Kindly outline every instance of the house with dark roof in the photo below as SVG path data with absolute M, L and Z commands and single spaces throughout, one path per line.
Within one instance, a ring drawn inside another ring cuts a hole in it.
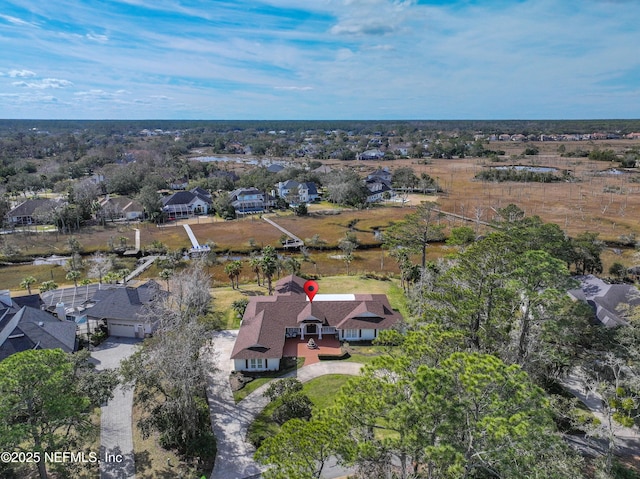
M 388 193 L 391 198 L 395 193 L 389 181 L 383 179 L 378 177 L 374 177 L 372 178 L 367 178 L 365 181 L 365 185 L 368 191 L 366 201 L 370 203 L 382 201 L 384 199 L 385 193 Z
M 309 203 L 317 200 L 319 196 L 316 184 L 313 182 L 306 182 L 300 183 L 294 180 L 287 180 L 287 181 L 277 183 L 277 193 L 279 197 L 287 200 L 290 204 L 295 205 L 302 203 Z
M 282 165 L 277 163 L 273 163 L 266 168 L 267 171 L 271 173 L 278 173 L 284 170 L 285 168 L 286 167 Z
M 143 219 L 144 215 L 144 209 L 141 203 L 127 197 L 111 197 L 108 195 L 99 201 L 99 204 L 101 208 L 97 215 L 101 218 L 107 219 L 111 221 L 118 220 L 127 220 L 131 221 L 136 220 Z
M 0 295 L 0 361 L 15 353 L 31 349 L 54 349 L 59 348 L 66 352 L 73 352 L 77 349 L 76 326 L 74 322 L 59 319 L 45 311 L 28 306 L 20 306 L 10 298 L 8 291 L 3 291 Z
M 15 225 L 29 225 L 38 223 L 42 223 L 42 218 L 47 216 L 47 213 L 53 211 L 65 203 L 61 200 L 55 199 L 28 199 L 17 206 L 8 212 L 7 217 L 10 224 Z
M 392 174 L 389 168 L 385 167 L 380 169 L 378 169 L 371 173 L 367 176 L 367 179 L 372 179 L 379 178 L 387 182 L 391 182 L 392 180 Z
M 105 322 L 110 336 L 143 338 L 154 333 L 156 325 L 156 320 L 147 314 L 149 305 L 161 295 L 168 294 L 161 290 L 155 281 L 149 281 L 136 287 L 127 286 L 118 288 L 98 290 L 94 293 L 91 301 L 94 305 L 86 310 L 86 315 L 93 320 Z
M 238 214 L 246 214 L 263 212 L 265 209 L 269 200 L 263 192 L 255 188 L 239 188 L 229 192 L 229 199 L 237 215 Z
M 185 190 L 188 186 L 189 181 L 187 177 L 183 177 L 181 178 L 171 178 L 168 182 L 170 189 L 175 190 Z
M 209 192 L 201 188 L 197 187 L 189 191 L 179 191 L 168 196 L 162 198 L 163 207 L 163 211 L 167 214 L 169 218 L 180 218 L 189 217 L 195 215 L 208 214 L 210 208 L 212 203 L 212 198 Z
M 305 279 L 291 275 L 278 281 L 275 286 L 275 294 L 271 296 L 254 296 L 249 300 L 231 356 L 235 370 L 257 371 L 278 370 L 285 353 L 285 344 L 288 338 L 315 338 L 320 340 L 325 336 L 332 336 L 342 341 L 367 341 L 375 339 L 381 330 L 389 329 L 402 322 L 402 316 L 396 311 L 392 309 L 385 294 L 317 294 L 310 303 L 303 289 Z
M 357 160 L 379 160 L 383 158 L 384 158 L 384 152 L 379 149 L 370 149 L 363 152 L 357 154 L 356 157 Z
M 573 299 L 584 301 L 591 306 L 598 321 L 606 327 L 611 328 L 621 326 L 628 324 L 625 318 L 631 311 L 629 310 L 640 306 L 640 291 L 635 286 L 627 284 L 609 284 L 591 274 L 577 278 L 581 281 L 580 287 L 569 291 L 568 293 Z

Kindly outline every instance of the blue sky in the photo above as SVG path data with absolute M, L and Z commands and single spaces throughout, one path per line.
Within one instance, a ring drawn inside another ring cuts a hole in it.
M 149 0 L 0 0 L 0 118 L 83 119 L 574 119 L 640 118 L 640 0 L 273 0 L 251 1 Z

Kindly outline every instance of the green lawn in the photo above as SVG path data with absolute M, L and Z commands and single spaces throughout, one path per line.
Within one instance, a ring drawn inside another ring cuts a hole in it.
M 293 367 L 288 369 L 271 373 L 264 373 L 259 377 L 248 383 L 241 389 L 233 393 L 235 402 L 237 403 L 245 398 L 250 394 L 261 386 L 276 378 L 281 377 L 294 369 Z M 301 368 L 304 364 L 305 358 L 298 358 L 295 369 Z
M 352 376 L 337 374 L 332 374 L 319 377 L 308 382 L 303 385 L 303 390 L 313 402 L 314 406 L 313 408 L 314 412 L 322 410 L 333 405 L 336 395 L 341 388 Z
M 359 345 L 351 343 L 345 348 L 349 352 L 350 356 L 346 361 L 367 364 L 374 360 L 373 359 L 387 353 L 387 347 L 383 346 L 367 345 Z
M 303 390 L 309 397 L 314 404 L 313 411 L 316 412 L 332 405 L 339 390 L 352 376 L 335 374 L 322 376 L 312 380 L 304 384 Z M 277 405 L 277 401 L 268 404 L 266 408 L 262 411 L 251 425 L 248 434 L 249 441 L 256 444 L 268 437 L 271 437 L 278 433 L 280 426 L 271 419 L 271 417 Z

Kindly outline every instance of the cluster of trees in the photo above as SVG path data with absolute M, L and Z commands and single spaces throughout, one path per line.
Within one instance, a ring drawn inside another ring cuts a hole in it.
M 258 286 L 267 286 L 270 295 L 273 291 L 273 279 L 277 275 L 278 279 L 284 270 L 291 274 L 299 274 L 301 267 L 300 261 L 309 261 L 308 250 L 304 249 L 301 259 L 291 256 L 283 260 L 278 254 L 274 247 L 267 245 L 260 251 L 253 251 L 248 261 L 248 265 L 250 269 L 256 276 L 256 281 Z M 231 282 L 232 288 L 239 288 L 239 277 L 246 264 L 239 260 L 228 261 L 225 267 L 225 271 Z
M 588 470 L 578 453 L 566 446 L 561 433 L 578 427 L 593 435 L 603 428 L 611 443 L 605 461 L 594 464 L 600 477 L 614 477 L 615 427 L 578 420 L 574 403 L 558 393 L 564 377 L 581 367 L 591 389 L 601 395 L 612 422 L 627 425 L 640 423 L 640 375 L 639 320 L 632 327 L 609 331 L 594 324 L 592 311 L 587 305 L 570 300 L 565 291 L 576 286 L 568 269 L 572 265 L 583 271 L 601 269 L 599 255 L 602 250 L 596 234 L 586 233 L 570 240 L 557 226 L 524 216 L 523 211 L 512 205 L 500 210 L 495 231 L 474 242 L 471 229 L 456 234 L 459 253 L 435 263 L 427 263 L 424 254 L 429 238 L 439 233 L 435 204 L 427 204 L 388 232 L 387 244 L 405 264 L 411 265 L 409 253 L 421 254 L 423 265 L 406 266 L 415 275 L 404 278 L 413 320 L 404 332 L 386 331 L 375 341 L 390 348 L 390 354 L 378 357 L 340 391 L 333 407 L 307 420 L 297 418 L 285 424 L 278 435 L 265 441 L 257 451 L 258 459 L 273 466 L 265 477 L 318 477 L 330 455 L 367 477 L 477 478 L 500 477 L 585 477 Z
M 204 271 L 203 264 L 197 263 L 172 277 L 171 295 L 160 295 L 152 304 L 147 314 L 158 322 L 158 328 L 153 338 L 148 339 L 134 355 L 121 364 L 121 374 L 126 382 L 136 386 L 135 400 L 145 412 L 138 425 L 145 437 L 157 432 L 161 446 L 169 449 L 174 449 L 189 458 L 209 458 L 214 448 L 214 439 L 211 432 L 209 412 L 206 396 L 206 372 L 210 365 L 205 363 L 205 358 L 201 353 L 206 341 L 206 327 L 202 319 L 210 309 L 210 276 Z
M 511 181 L 518 182 L 536 182 L 547 183 L 564 181 L 568 181 L 572 178 L 567 170 L 563 170 L 561 175 L 556 174 L 555 172 L 533 171 L 525 169 L 507 168 L 485 168 L 474 176 L 475 179 L 484 181 L 501 182 Z
M 83 467 L 98 467 L 97 457 L 91 458 L 97 452 L 86 449 L 86 444 L 99 433 L 90 419 L 94 409 L 112 398 L 113 392 L 118 383 L 117 373 L 110 371 L 95 372 L 87 350 L 68 355 L 59 349 L 30 350 L 14 354 L 0 362 L 0 450 L 25 453 L 31 461 L 0 461 L 0 477 L 26 477 L 34 472 L 27 469 L 36 466 L 40 479 L 46 479 L 51 469 L 65 477 L 78 477 Z M 45 461 L 45 452 L 70 451 L 84 452 L 87 463 L 53 463 Z
M 356 468 L 358 477 L 441 478 L 530 477 L 581 477 L 579 458 L 565 445 L 557 432 L 544 394 L 519 367 L 506 364 L 495 356 L 465 350 L 459 333 L 434 325 L 416 328 L 403 336 L 395 331 L 381 336 L 380 341 L 395 344 L 392 355 L 377 358 L 365 367 L 361 375 L 352 379 L 340 391 L 333 406 L 307 421 L 294 418 L 285 424 L 277 435 L 266 439 L 257 451 L 257 459 L 273 466 L 264 475 L 269 478 L 318 478 L 330 456 L 336 456 L 343 464 Z

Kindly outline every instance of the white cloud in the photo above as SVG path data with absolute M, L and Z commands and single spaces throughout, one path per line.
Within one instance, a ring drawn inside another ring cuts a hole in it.
M 109 41 L 109 37 L 107 35 L 91 33 L 87 33 L 89 34 L 86 34 L 86 38 L 92 41 L 98 42 L 99 43 L 106 43 Z
M 403 1 L 391 0 L 345 0 L 344 7 L 335 12 L 339 21 L 330 29 L 330 33 L 337 35 L 359 35 L 376 36 L 389 35 L 402 29 L 407 22 L 409 10 L 414 4 L 412 0 Z
M 382 44 L 378 45 L 375 45 L 370 48 L 371 50 L 386 51 L 392 51 L 396 50 L 396 47 L 392 45 L 388 44 Z
M 74 85 L 73 83 L 67 80 L 61 79 L 49 78 L 45 78 L 45 79 L 27 82 L 25 81 L 12 82 L 14 86 L 37 89 L 58 88 L 62 88 Z
M 14 78 L 26 78 L 35 77 L 36 75 L 37 74 L 32 71 L 26 70 L 10 70 L 7 74 L 9 77 Z
M 81 99 L 90 99 L 91 101 L 102 100 L 112 101 L 124 95 L 130 93 L 125 90 L 118 90 L 114 92 L 102 90 L 103 89 L 90 89 L 92 90 L 79 91 L 74 93 L 74 97 L 75 96 Z
M 331 33 L 336 35 L 345 34 L 357 35 L 361 34 L 368 35 L 383 35 L 392 33 L 395 29 L 393 26 L 381 21 L 358 19 L 356 20 L 350 20 L 332 27 L 330 31 Z
M 277 86 L 273 88 L 277 90 L 294 91 L 308 91 L 313 90 L 313 87 L 309 86 L 304 86 L 300 87 L 296 86 Z
M 35 24 L 30 22 L 28 22 L 19 18 L 7 15 L 1 14 L 0 13 L 0 18 L 1 18 L 10 23 L 14 25 L 23 26 L 30 26 L 34 27 L 38 25 Z

